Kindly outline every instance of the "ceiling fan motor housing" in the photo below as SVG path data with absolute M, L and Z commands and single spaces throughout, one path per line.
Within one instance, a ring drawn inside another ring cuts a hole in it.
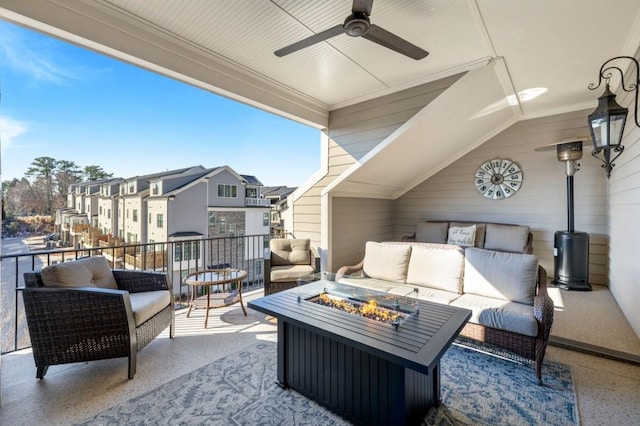
M 346 34 L 352 37 L 358 37 L 362 36 L 367 33 L 371 26 L 370 21 L 367 15 L 361 12 L 354 12 L 353 14 L 348 16 L 345 20 L 343 27 Z

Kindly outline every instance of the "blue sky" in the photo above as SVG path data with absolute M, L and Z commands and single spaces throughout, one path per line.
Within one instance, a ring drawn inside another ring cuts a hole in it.
M 312 128 L 81 48 L 0 20 L 0 137 L 2 141 L 2 180 L 21 178 L 35 157 L 48 156 L 60 160 L 74 161 L 78 166 L 97 165 L 117 177 L 128 177 L 195 165 L 210 167 L 228 165 L 239 173 L 254 175 L 266 185 L 300 186 L 318 170 L 320 162 L 320 131 Z

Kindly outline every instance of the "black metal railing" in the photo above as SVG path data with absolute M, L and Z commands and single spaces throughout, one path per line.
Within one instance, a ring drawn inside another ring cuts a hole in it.
M 243 284 L 243 291 L 261 288 L 264 282 L 264 259 L 268 252 L 268 243 L 270 236 L 266 234 L 217 238 L 185 239 L 144 244 L 109 245 L 105 242 L 100 242 L 100 247 L 69 249 L 42 250 L 1 256 L 0 309 L 0 352 L 5 353 L 29 347 L 30 343 L 22 301 L 16 289 L 24 285 L 23 272 L 37 271 L 49 265 L 69 261 L 88 256 L 103 255 L 114 269 L 148 270 L 167 273 L 173 287 L 175 309 L 185 307 L 190 296 L 188 286 L 183 283 L 183 278 L 188 274 L 202 270 L 226 267 L 246 270 L 248 274 Z

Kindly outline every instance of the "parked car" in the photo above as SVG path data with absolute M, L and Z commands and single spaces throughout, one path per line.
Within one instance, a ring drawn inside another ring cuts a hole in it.
M 43 238 L 45 243 L 48 241 L 56 241 L 60 239 L 60 237 L 58 233 L 52 233 L 47 235 Z

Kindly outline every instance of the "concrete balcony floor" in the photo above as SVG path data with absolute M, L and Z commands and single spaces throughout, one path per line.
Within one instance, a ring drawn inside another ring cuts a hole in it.
M 244 317 L 238 304 L 232 306 L 210 310 L 209 329 L 204 329 L 204 309 L 193 311 L 190 318 L 186 318 L 186 309 L 176 313 L 176 337 L 172 340 L 168 338 L 168 329 L 138 354 L 136 377 L 132 380 L 127 380 L 127 361 L 123 358 L 50 367 L 44 380 L 36 380 L 36 371 L 30 349 L 2 355 L 2 405 L 0 409 L 0 424 L 15 425 L 71 424 L 81 421 L 114 405 L 151 390 L 180 376 L 245 347 L 260 339 L 276 341 L 276 321 L 248 308 L 248 316 Z M 615 424 L 640 424 L 640 366 L 562 348 L 549 346 L 546 359 L 571 365 L 582 425 Z M 245 301 L 262 296 L 262 290 L 245 295 Z M 614 329 L 608 334 L 613 341 L 617 340 Z

